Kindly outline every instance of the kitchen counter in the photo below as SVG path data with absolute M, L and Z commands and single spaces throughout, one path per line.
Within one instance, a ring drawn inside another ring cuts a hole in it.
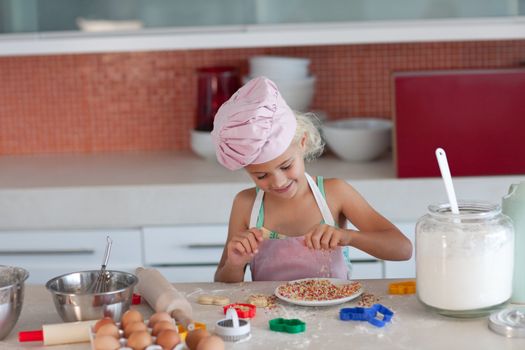
M 489 330 L 487 317 L 471 319 L 456 319 L 438 315 L 425 308 L 414 295 L 395 296 L 386 294 L 390 280 L 362 280 L 365 291 L 379 297 L 381 303 L 391 309 L 395 313 L 391 323 L 382 328 L 377 328 L 364 322 L 347 321 L 343 322 L 337 318 L 340 307 L 351 307 L 356 305 L 356 300 L 338 306 L 322 307 L 304 307 L 278 302 L 276 307 L 269 309 L 258 308 L 256 317 L 251 321 L 252 338 L 246 342 L 234 344 L 227 342 L 227 349 L 349 349 L 424 349 L 428 350 L 459 349 L 525 349 L 525 338 L 506 338 Z M 279 282 L 247 282 L 238 284 L 206 283 L 176 284 L 175 287 L 186 296 L 193 306 L 195 320 L 206 323 L 208 328 L 212 330 L 216 321 L 224 318 L 219 307 L 199 305 L 195 302 L 199 295 L 205 294 L 226 295 L 233 301 L 244 301 L 249 295 L 257 293 L 271 295 Z M 21 315 L 17 324 L 8 337 L 0 343 L 1 349 L 33 349 L 41 347 L 41 343 L 17 343 L 18 331 L 40 329 L 43 324 L 60 323 L 60 319 L 54 308 L 50 295 L 42 285 L 28 285 Z M 306 322 L 306 333 L 296 335 L 272 332 L 268 328 L 268 321 L 275 317 L 298 318 Z M 91 349 L 87 343 L 49 347 L 53 349 Z M 135 306 L 147 319 L 152 312 L 146 304 Z
M 8 156 L 0 157 L 0 230 L 39 229 L 130 228 L 149 226 L 227 223 L 232 201 L 237 192 L 252 185 L 251 181 L 243 171 L 230 172 L 214 161 L 203 160 L 190 152 L 172 152 L 168 153 L 137 153 L 82 155 Z M 325 156 L 307 165 L 307 171 L 313 175 L 343 178 L 353 185 L 376 209 L 392 221 L 401 222 L 414 222 L 425 213 L 428 204 L 446 200 L 446 194 L 441 178 L 397 179 L 393 159 L 389 155 L 373 162 L 357 163 L 344 162 L 331 156 Z M 525 175 L 515 176 L 486 176 L 453 178 L 458 199 L 473 199 L 500 202 L 501 198 L 507 191 L 510 184 L 525 180 Z

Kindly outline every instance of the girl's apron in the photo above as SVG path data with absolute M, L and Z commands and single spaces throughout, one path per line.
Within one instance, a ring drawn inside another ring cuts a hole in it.
M 252 280 L 257 281 L 273 280 L 278 281 L 286 281 L 307 278 L 331 278 L 348 279 L 347 263 L 341 246 L 331 250 L 322 250 L 310 249 L 305 245 L 303 236 L 285 238 L 283 239 L 266 239 L 258 247 L 259 252 L 255 255 L 250 264 Z M 324 223 L 335 227 L 335 223 L 324 196 L 324 183 L 322 177 L 318 177 L 317 186 L 311 176 L 305 173 L 307 181 L 322 215 Z M 252 210 L 249 227 L 263 228 L 264 220 L 264 212 L 263 201 L 264 191 L 258 189 Z

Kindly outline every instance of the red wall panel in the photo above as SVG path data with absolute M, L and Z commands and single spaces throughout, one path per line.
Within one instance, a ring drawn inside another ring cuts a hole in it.
M 407 72 L 394 74 L 395 96 L 395 151 L 398 178 L 439 176 L 439 170 L 434 154 L 435 148 L 440 147 L 445 149 L 453 176 L 521 174 L 525 173 L 525 69 L 501 69 L 499 70 L 464 70 L 433 72 Z

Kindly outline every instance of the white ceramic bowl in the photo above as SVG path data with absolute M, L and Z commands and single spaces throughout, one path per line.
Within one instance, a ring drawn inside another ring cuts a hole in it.
M 367 161 L 375 159 L 382 155 L 391 145 L 392 121 L 378 118 L 349 118 L 338 120 L 325 122 L 322 126 L 322 131 L 324 139 L 331 150 L 339 157 L 347 161 Z
M 192 151 L 202 158 L 212 160 L 216 160 L 216 156 L 215 147 L 213 143 L 211 133 L 208 131 L 201 131 L 193 129 L 191 132 L 191 147 Z
M 300 79 L 271 79 L 277 86 L 281 94 L 289 106 L 295 111 L 306 112 L 308 111 L 314 96 L 316 77 L 314 76 L 310 76 Z M 243 79 L 243 85 L 253 78 L 246 75 Z
M 284 56 L 279 56 L 261 55 L 259 56 L 254 56 L 249 59 L 250 76 L 265 76 L 271 79 L 301 79 L 306 78 L 309 74 L 309 69 L 310 59 Z

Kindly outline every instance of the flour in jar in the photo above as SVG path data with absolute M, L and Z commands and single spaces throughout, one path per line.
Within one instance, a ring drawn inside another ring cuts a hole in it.
M 444 232 L 419 235 L 416 241 L 417 267 L 417 291 L 419 299 L 427 305 L 444 310 L 471 310 L 484 308 L 500 304 L 509 299 L 512 291 L 513 260 L 514 250 L 513 241 L 505 239 L 506 235 L 505 228 L 495 228 L 489 229 L 481 226 L 476 229 L 467 231 L 455 230 L 451 232 Z

